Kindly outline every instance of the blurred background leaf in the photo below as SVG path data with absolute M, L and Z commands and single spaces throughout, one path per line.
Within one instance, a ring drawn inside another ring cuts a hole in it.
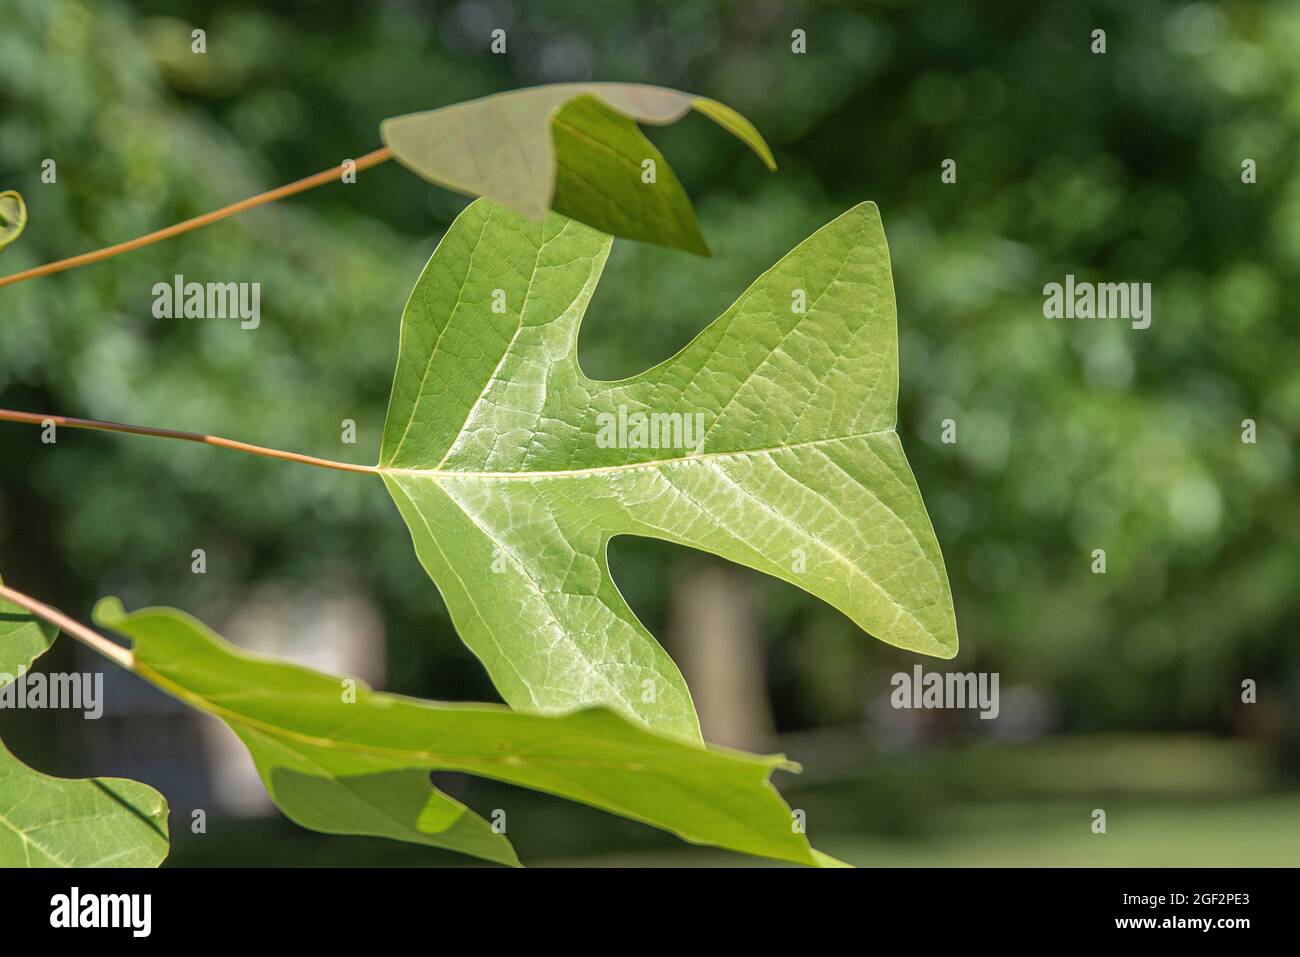
M 17 191 L 7 190 L 0 193 L 0 251 L 12 243 L 21 235 L 26 226 L 26 207 L 21 195 Z

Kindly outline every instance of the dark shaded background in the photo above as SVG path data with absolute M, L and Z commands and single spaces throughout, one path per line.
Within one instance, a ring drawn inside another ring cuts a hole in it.
M 621 539 L 611 548 L 615 578 L 636 611 L 684 665 L 711 739 L 787 750 L 807 771 L 779 782 L 823 849 L 858 863 L 1300 863 L 1300 660 L 1297 301 L 1300 296 L 1300 3 L 573 3 L 192 3 L 5 0 L 0 15 L 0 187 L 21 189 L 31 210 L 28 233 L 0 257 L 2 273 L 120 241 L 373 150 L 380 119 L 531 84 L 588 78 L 652 82 L 720 99 L 747 114 L 771 141 L 781 167 L 775 176 L 702 116 L 650 133 L 695 198 L 712 260 L 620 241 L 584 323 L 581 362 L 592 377 L 628 376 L 674 353 L 805 235 L 864 198 L 879 203 L 891 246 L 900 311 L 901 434 L 942 544 L 955 596 L 963 651 L 952 665 L 914 657 L 867 638 L 837 612 L 791 587 L 663 543 Z M 198 430 L 360 463 L 376 458 L 403 301 L 439 236 L 466 201 L 387 163 L 350 186 L 333 186 L 110 262 L 0 290 L 0 406 Z M 0 566 L 7 581 L 85 620 L 97 595 L 187 608 L 241 643 L 361 675 L 392 691 L 456 700 L 497 700 L 480 666 L 460 643 L 381 483 L 170 442 L 66 432 L 52 448 L 31 427 L 0 424 Z M 174 863 L 434 863 L 450 858 L 425 849 L 310 834 L 269 813 L 243 756 L 219 733 L 127 676 L 110 675 L 109 715 L 97 723 L 66 714 L 0 714 L 15 751 L 46 772 L 134 775 L 162 789 L 173 803 Z M 477 809 L 508 808 L 510 837 L 528 861 L 734 862 L 633 825 L 542 797 L 457 778 L 446 783 Z M 888 676 L 920 660 L 929 668 L 1000 672 L 1002 717 L 892 711 Z M 151 286 L 173 277 L 263 283 L 263 327 L 151 318 Z M 1064 277 L 1153 283 L 1153 326 L 1044 319 L 1041 288 Z M 62 644 L 41 663 L 51 670 L 100 667 Z M 487 52 L 493 28 L 508 30 L 508 55 Z M 192 808 L 210 811 L 208 834 L 190 834 Z M 57 185 L 39 183 L 42 159 L 58 161 Z M 189 52 L 193 27 L 207 30 L 208 54 Z M 191 574 L 191 549 L 207 549 L 207 575 Z M 1090 833 L 1092 809 L 1108 811 L 1109 833 Z M 943 159 L 957 159 L 958 183 L 940 183 Z M 1259 682 L 1258 704 L 1240 703 L 1245 678 Z M 357 422 L 357 445 L 340 443 L 341 420 Z M 1107 550 L 1107 574 L 1090 573 L 1094 548 Z M 1107 54 L 1089 52 L 1095 28 L 1107 30 Z M 1243 159 L 1257 161 L 1258 184 L 1241 183 Z M 790 52 L 794 28 L 807 31 L 808 53 Z M 1258 443 L 1242 444 L 1244 418 L 1257 420 Z M 959 441 L 939 441 L 950 417 Z

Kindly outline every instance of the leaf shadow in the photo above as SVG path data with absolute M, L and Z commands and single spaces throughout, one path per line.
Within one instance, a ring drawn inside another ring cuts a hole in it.
M 95 778 L 89 781 L 100 791 L 140 820 L 161 839 L 165 842 L 169 842 L 169 836 L 156 819 L 145 813 L 132 803 L 112 789 L 103 779 Z

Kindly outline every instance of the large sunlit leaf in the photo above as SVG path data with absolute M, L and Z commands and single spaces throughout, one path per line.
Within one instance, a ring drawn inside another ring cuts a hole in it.
M 27 213 L 25 203 L 20 193 L 10 190 L 0 193 L 0 252 L 19 237 L 25 229 L 27 221 Z
M 709 117 L 748 145 L 771 170 L 776 168 L 770 151 L 757 130 L 743 116 L 721 103 L 674 90 L 638 84 L 602 83 L 568 83 L 530 88 L 385 120 L 380 133 L 396 159 L 425 179 L 467 194 L 487 197 L 526 218 L 540 222 L 551 209 L 608 233 L 708 255 L 690 199 L 666 161 L 639 129 L 637 122 L 661 126 L 676 122 L 693 109 Z
M 51 777 L 25 766 L 0 741 L 0 867 L 150 867 L 159 865 L 168 854 L 167 803 L 159 792 L 138 782 L 115 778 L 67 779 Z M 15 678 L 51 645 L 57 633 L 51 626 L 33 619 L 27 611 L 0 599 L 0 686 Z
M 940 550 L 895 430 L 898 379 L 895 307 L 887 244 L 873 203 L 852 209 L 802 242 L 680 353 L 641 375 L 617 382 L 594 381 L 582 374 L 575 355 L 579 326 L 611 246 L 609 238 L 557 214 L 535 224 L 484 200 L 462 212 L 427 265 L 408 302 L 380 461 L 381 474 L 411 530 L 418 557 L 439 587 L 461 636 L 484 663 L 501 694 L 513 705 L 551 712 L 607 705 L 665 732 L 699 740 L 698 722 L 686 687 L 672 660 L 633 615 L 610 577 L 605 550 L 615 534 L 650 536 L 698 548 L 786 580 L 827 601 L 877 638 L 906 649 L 951 658 L 957 646 L 954 612 Z M 679 428 L 658 443 L 685 447 L 638 447 L 638 416 Z
M 134 671 L 184 703 L 222 719 L 248 747 L 271 797 L 289 817 L 310 828 L 335 833 L 369 834 L 446 847 L 504 863 L 516 862 L 509 844 L 481 818 L 431 787 L 429 771 L 449 770 L 487 777 L 575 800 L 671 831 L 692 842 L 806 864 L 836 863 L 811 849 L 768 779 L 775 768 L 791 766 L 781 757 L 762 757 L 694 746 L 650 732 L 607 710 L 587 710 L 559 717 L 520 713 L 497 706 L 437 704 L 382 693 L 305 668 L 243 653 L 188 616 L 166 608 L 125 613 L 117 600 L 107 599 L 96 610 L 96 621 L 133 639 Z

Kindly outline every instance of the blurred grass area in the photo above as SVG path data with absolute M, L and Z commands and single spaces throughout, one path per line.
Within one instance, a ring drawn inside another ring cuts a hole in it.
M 821 844 L 823 850 L 859 866 L 1146 866 L 1169 867 L 1214 866 L 1296 866 L 1300 859 L 1300 793 L 1252 798 L 1202 799 L 1165 804 L 1128 796 L 1099 802 L 1107 812 L 1108 832 L 1100 836 L 1089 829 L 1091 807 L 1084 801 L 1063 799 L 1011 802 L 954 808 L 935 823 L 934 831 L 917 840 L 833 835 Z
M 817 776 L 779 776 L 777 783 L 792 807 L 803 810 L 814 845 L 857 866 L 1294 866 L 1300 863 L 1300 785 L 1283 775 L 1272 750 L 1252 743 L 1195 736 L 1088 736 L 966 746 L 898 754 L 870 750 L 852 736 L 829 731 L 788 742 L 794 754 L 819 768 Z M 483 815 L 504 808 L 508 834 L 526 864 L 536 866 L 746 866 L 766 863 L 683 843 L 669 835 L 589 809 L 486 781 L 439 775 L 438 782 Z M 450 853 L 368 839 L 331 837 L 302 830 L 283 819 L 212 823 L 206 835 L 192 836 L 174 813 L 172 866 L 440 866 L 473 863 Z M 1092 834 L 1092 811 L 1106 811 L 1107 833 Z

